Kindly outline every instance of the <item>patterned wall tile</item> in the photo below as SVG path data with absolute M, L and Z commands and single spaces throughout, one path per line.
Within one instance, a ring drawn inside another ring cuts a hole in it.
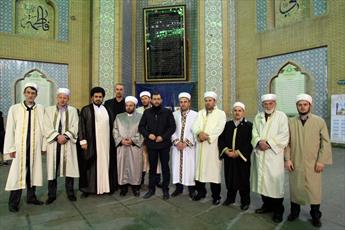
M 215 91 L 218 95 L 218 100 L 217 105 L 222 109 L 222 97 L 223 91 L 222 87 L 223 83 L 223 38 L 222 34 L 223 30 L 222 25 L 222 0 L 206 0 L 205 3 L 205 59 L 206 66 L 205 71 L 205 91 Z
M 100 86 L 104 88 L 106 92 L 106 98 L 108 99 L 113 97 L 114 93 L 114 44 L 115 40 L 114 35 L 115 31 L 115 11 L 114 13 L 115 5 L 114 0 L 100 0 L 100 29 L 99 60 L 99 82 Z
M 231 105 L 238 99 L 236 97 L 237 93 L 237 89 L 236 91 L 237 86 L 236 69 L 236 1 L 234 0 L 230 0 L 228 13 L 229 11 L 229 24 L 228 22 L 229 27 L 230 39 L 229 38 L 230 45 L 229 56 L 230 74 L 229 79 L 230 77 L 230 90 L 229 101 Z
M 327 11 L 327 0 L 314 0 L 312 1 L 313 15 L 315 16 L 319 16 L 324 15 Z
M 125 94 L 128 95 L 134 95 L 132 92 L 132 37 L 132 30 L 130 29 L 125 29 L 121 32 L 123 32 L 122 41 L 122 52 L 121 56 L 122 64 L 122 83 L 124 84 L 125 88 Z M 122 21 L 123 25 L 123 28 L 132 28 L 132 17 L 129 15 L 132 15 L 132 0 L 123 0 L 122 3 L 123 7 L 122 11 L 123 11 Z
M 328 77 L 327 72 L 327 48 L 323 47 L 304 51 L 297 52 L 271 57 L 260 59 L 257 62 L 258 81 L 257 96 L 257 100 L 258 110 L 261 110 L 260 98 L 262 94 L 268 93 L 268 87 L 270 79 L 277 74 L 277 73 L 282 66 L 289 61 L 297 64 L 301 68 L 302 72 L 306 72 L 312 76 L 315 80 L 315 94 L 313 100 L 315 101 L 313 109 L 314 113 L 322 117 L 326 117 L 328 114 L 328 105 L 327 101 L 328 97 L 327 88 Z
M 267 28 L 267 0 L 256 0 L 256 18 L 257 32 L 262 32 L 266 30 Z
M 68 40 L 68 34 L 69 12 L 69 0 L 57 0 L 55 1 L 59 17 L 58 20 L 58 24 L 59 32 L 58 30 L 57 40 L 66 41 Z M 12 21 L 14 12 L 13 0 L 2 0 L 0 4 L 0 32 L 14 33 L 13 28 L 14 22 Z
M 14 103 L 14 85 L 17 80 L 24 77 L 25 74 L 31 70 L 37 69 L 43 73 L 51 80 L 55 83 L 56 87 L 68 87 L 68 65 L 64 64 L 56 64 L 39 62 L 25 61 L 18 60 L 0 59 L 0 109 L 3 113 L 7 115 L 8 110 L 10 106 Z

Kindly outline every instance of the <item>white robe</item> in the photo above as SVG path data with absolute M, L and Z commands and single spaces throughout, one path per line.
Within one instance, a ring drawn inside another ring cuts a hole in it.
M 288 145 L 289 137 L 288 118 L 283 112 L 275 111 L 268 119 L 266 123 L 265 118 L 265 114 L 262 112 L 256 115 L 253 123 L 252 136 L 252 143 L 254 150 L 254 154 L 252 154 L 251 177 L 251 185 L 252 191 L 273 198 L 280 198 L 284 197 L 284 148 Z M 257 143 L 261 140 L 266 140 L 271 148 L 265 151 L 262 151 L 257 148 Z
M 44 122 L 45 136 L 47 144 L 47 170 L 48 180 L 52 180 L 56 178 L 56 161 L 57 141 L 53 139 L 55 139 L 59 134 L 58 130 L 59 126 L 59 122 L 62 116 L 61 124 L 62 122 L 62 133 L 70 138 L 64 145 L 61 145 L 60 160 L 59 169 L 59 173 L 61 177 L 67 176 L 76 178 L 79 177 L 79 172 L 76 146 L 78 129 L 78 123 L 79 119 L 77 111 L 74 107 L 68 105 L 66 110 L 61 114 L 56 105 L 45 108 Z
M 192 126 L 197 117 L 198 113 L 190 109 L 187 114 L 185 126 L 183 130 L 182 129 L 182 120 L 181 111 L 176 111 L 173 113 L 176 125 L 176 129 L 174 134 L 173 134 L 171 139 L 173 144 L 181 140 L 184 142 L 188 145 L 187 146 L 182 153 L 177 149 L 174 144 L 171 149 L 172 159 L 172 175 L 174 184 L 179 183 L 188 186 L 195 186 L 195 152 L 196 150 L 195 143 L 196 145 L 194 136 L 192 132 Z M 181 132 L 184 132 L 182 140 L 181 138 Z
M 22 189 L 26 189 L 26 146 L 28 118 L 29 113 L 23 103 L 19 103 L 11 106 L 8 113 L 4 146 L 4 159 L 7 160 L 13 159 L 8 155 L 12 152 L 16 152 L 16 156 L 12 162 L 5 189 L 7 191 Z M 44 108 L 42 105 L 36 104 L 31 112 L 31 121 L 30 138 L 31 142 L 30 149 L 30 160 L 31 186 L 42 186 L 43 181 L 42 176 L 42 159 L 41 155 L 43 139 L 43 126 L 42 128 L 44 113 Z
M 206 110 L 204 109 L 198 112 L 197 121 L 193 124 L 192 131 L 196 137 L 200 132 L 206 132 L 209 136 L 209 140 L 202 142 L 197 142 L 196 147 L 196 171 L 195 180 L 202 182 L 221 183 L 221 170 L 222 162 L 219 158 L 218 142 L 218 138 L 224 129 L 226 122 L 226 116 L 224 111 L 215 108 L 212 112 L 207 115 Z
M 93 105 L 95 113 L 95 128 L 97 156 L 97 194 L 110 193 L 109 178 L 109 153 L 110 143 L 109 141 L 110 137 L 109 116 L 106 109 L 102 104 L 100 107 Z

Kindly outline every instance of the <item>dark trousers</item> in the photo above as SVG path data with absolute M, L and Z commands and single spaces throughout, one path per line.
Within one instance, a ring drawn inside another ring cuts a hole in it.
M 320 210 L 320 204 L 311 204 L 310 207 L 310 214 L 313 219 L 320 219 L 322 215 L 321 211 Z M 300 205 L 296 203 L 292 202 L 291 203 L 291 214 L 294 215 L 298 216 L 300 212 Z
M 162 186 L 163 192 L 169 192 L 170 175 L 169 160 L 170 148 L 160 149 L 152 149 L 148 148 L 149 162 L 150 166 L 149 175 L 149 189 L 151 192 L 155 192 L 156 181 L 157 175 L 157 169 L 158 159 L 160 160 L 162 169 L 163 181 Z
M 230 203 L 234 203 L 236 198 L 237 192 L 238 190 L 239 192 L 242 206 L 243 205 L 249 205 L 250 203 L 250 191 L 249 189 L 243 190 L 232 189 L 228 189 L 227 194 L 227 199 L 228 199 L 232 202 Z
M 183 184 L 179 183 L 177 183 L 175 184 L 176 188 L 177 191 L 182 193 L 184 188 Z M 195 186 L 188 186 L 189 193 L 193 193 L 195 190 Z
M 261 195 L 263 203 L 263 207 L 267 208 L 269 210 L 273 211 L 274 214 L 283 215 L 284 211 L 283 200 L 283 198 L 275 198 L 269 197 L 262 195 Z
M 53 179 L 55 180 L 48 180 L 48 198 L 56 198 L 57 188 L 57 179 Z M 74 183 L 74 178 L 70 177 L 66 177 L 65 180 L 65 186 L 66 192 L 68 196 L 74 196 L 74 191 L 73 187 Z
M 212 198 L 215 200 L 217 200 L 221 198 L 220 196 L 221 188 L 221 184 L 215 183 L 210 183 L 211 190 L 212 194 Z M 206 183 L 201 182 L 197 181 L 196 182 L 196 189 L 198 193 L 198 195 L 205 196 L 207 192 L 206 189 Z

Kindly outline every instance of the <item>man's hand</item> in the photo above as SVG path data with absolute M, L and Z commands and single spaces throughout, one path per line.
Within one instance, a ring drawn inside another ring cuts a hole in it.
M 176 145 L 176 148 L 180 151 L 181 151 L 186 148 L 187 144 L 182 142 L 178 142 Z
M 156 136 L 153 134 L 149 134 L 148 138 L 153 141 L 156 140 Z
M 58 135 L 57 140 L 58 143 L 62 145 L 66 143 L 67 141 L 66 137 L 63 135 Z
M 206 141 L 209 137 L 209 135 L 208 134 L 204 132 L 200 132 L 198 135 L 198 140 L 199 138 L 200 142 L 202 142 Z
M 264 140 L 260 140 L 258 146 L 260 150 L 264 151 L 268 149 L 270 149 L 270 147 L 268 143 L 266 143 L 268 142 Z
M 237 157 L 236 153 L 231 149 L 229 149 L 226 153 L 228 157 L 235 158 Z
M 81 148 L 85 151 L 87 150 L 88 146 L 87 144 L 83 144 L 82 146 L 81 144 Z
M 126 138 L 121 141 L 122 145 L 128 146 L 132 145 L 133 142 L 132 141 L 130 138 Z
M 16 158 L 16 152 L 13 152 L 9 153 L 9 156 L 12 158 Z
M 285 160 L 285 168 L 290 172 L 292 172 L 294 170 L 294 166 L 291 160 L 287 160 L 286 162 Z
M 161 136 L 157 136 L 156 139 L 156 143 L 164 141 L 163 140 L 163 138 Z
M 324 164 L 319 162 L 316 162 L 315 167 L 315 171 L 316 173 L 320 173 L 323 172 L 324 168 Z

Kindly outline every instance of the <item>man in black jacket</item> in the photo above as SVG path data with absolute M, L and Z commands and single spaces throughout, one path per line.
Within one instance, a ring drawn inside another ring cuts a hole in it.
M 156 92 L 152 94 L 152 107 L 144 111 L 142 118 L 139 124 L 139 132 L 143 135 L 145 139 L 145 143 L 148 149 L 149 161 L 150 165 L 149 178 L 149 190 L 144 196 L 145 199 L 149 198 L 155 194 L 155 182 L 158 158 L 159 157 L 161 163 L 163 178 L 163 183 L 162 187 L 163 191 L 163 200 L 169 199 L 169 187 L 170 179 L 169 158 L 169 154 L 171 145 L 171 135 L 175 132 L 176 126 L 175 121 L 173 115 L 171 111 L 167 109 L 162 107 L 162 99 L 160 94 Z

